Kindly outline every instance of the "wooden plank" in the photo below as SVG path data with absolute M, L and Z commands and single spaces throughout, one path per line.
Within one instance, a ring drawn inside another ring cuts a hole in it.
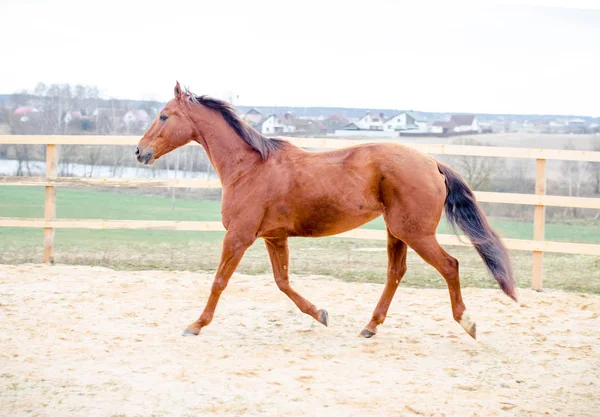
M 600 244 L 591 244 L 564 242 L 547 241 L 527 240 L 504 238 L 503 241 L 508 249 L 512 250 L 527 251 L 529 252 L 534 251 L 554 253 L 593 255 L 600 256 Z M 471 246 L 467 237 L 463 236 L 458 237 L 454 235 L 437 235 L 438 240 L 442 245 L 465 246 Z
M 537 291 L 541 291 L 543 279 L 543 251 L 533 251 L 533 257 L 532 280 L 532 288 Z M 534 240 L 543 242 L 545 233 L 545 206 L 541 204 L 535 206 L 534 217 Z M 536 159 L 536 174 L 535 191 L 536 195 L 543 195 L 546 191 L 546 161 L 543 159 Z
M 22 227 L 31 228 L 50 227 L 64 229 L 80 229 L 133 230 L 167 230 L 190 231 L 223 231 L 225 230 L 221 222 L 180 221 L 131 220 L 113 220 L 81 219 L 58 219 L 51 221 L 47 221 L 41 219 L 0 218 L 0 227 Z
M 556 160 L 566 160 L 600 162 L 600 152 L 554 149 L 477 146 L 429 144 L 403 144 L 428 154 L 480 156 Z M 0 135 L 0 144 L 53 144 L 76 145 L 119 145 L 134 146 L 138 144 L 142 136 L 94 136 L 56 135 Z M 365 140 L 340 139 L 328 138 L 293 138 L 283 137 L 298 146 L 319 149 L 337 149 L 359 144 L 374 143 L 373 141 Z M 403 143 L 395 138 L 390 138 L 387 142 Z M 198 146 L 193 141 L 191 145 Z
M 474 146 L 458 145 L 439 145 L 417 144 L 405 144 L 422 152 L 431 154 L 455 155 L 501 157 L 508 158 L 543 159 L 548 160 L 564 160 L 581 161 L 600 162 L 600 152 L 588 151 L 582 151 L 555 149 L 531 148 L 499 147 Z
M 538 205 L 562 207 L 572 207 L 594 209 L 600 209 L 600 198 L 573 197 L 535 194 L 504 193 L 492 192 L 485 192 L 475 191 L 476 198 L 480 202 L 501 203 L 510 204 L 533 205 Z
M 134 147 L 141 141 L 142 136 L 111 136 L 89 135 L 0 135 L 0 144 L 32 144 L 43 145 L 47 144 L 62 145 L 123 145 L 132 146 L 132 159 L 134 156 Z
M 222 222 L 174 221 L 132 220 L 60 219 L 49 221 L 42 219 L 20 218 L 8 218 L 0 217 L 0 227 L 44 228 L 48 227 L 66 229 L 98 229 L 161 230 L 196 231 L 225 231 Z M 592 255 L 600 256 L 600 245 L 596 244 L 510 239 L 503 239 L 507 247 L 512 250 Z M 386 241 L 387 236 L 385 230 L 355 229 L 354 230 L 336 235 L 336 237 Z M 443 234 L 438 234 L 437 238 L 441 245 L 464 246 L 471 246 L 468 237 Z
M 44 216 L 45 222 L 52 221 L 56 218 L 56 191 L 55 187 L 51 185 L 47 185 L 45 188 Z M 54 262 L 54 244 L 55 230 L 51 227 L 44 227 L 44 239 L 43 262 L 53 264 Z M 58 162 L 57 145 L 46 145 L 46 177 L 51 178 L 56 177 Z
M 194 179 L 178 179 L 122 178 L 91 178 L 59 177 L 52 179 L 44 177 L 28 177 L 0 176 L 0 186 L 76 186 L 130 187 L 165 188 L 221 188 L 220 180 Z M 571 207 L 593 209 L 600 209 L 600 198 L 575 197 L 510 193 L 486 192 L 475 192 L 478 201 L 483 202 L 530 205 L 539 205 L 563 207 Z
M 221 188 L 221 184 L 219 180 L 196 179 L 160 179 L 138 178 L 88 178 L 66 177 L 58 177 L 51 179 L 44 177 L 24 177 L 4 176 L 0 178 L 0 186 L 72 186 L 79 187 L 83 186 L 120 187 L 170 188 Z

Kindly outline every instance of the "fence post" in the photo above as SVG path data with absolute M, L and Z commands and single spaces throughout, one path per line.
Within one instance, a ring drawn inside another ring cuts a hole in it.
M 56 190 L 54 186 L 45 186 L 45 193 L 44 216 L 45 221 L 55 220 L 56 216 Z M 57 151 L 57 145 L 53 144 L 46 144 L 46 178 L 57 178 L 57 173 L 58 158 Z M 54 228 L 48 227 L 44 229 L 44 245 L 43 262 L 46 263 L 54 264 L 54 238 L 55 232 Z
M 532 289 L 540 292 L 542 288 L 543 272 L 543 252 L 539 251 L 533 251 Z M 545 205 L 536 205 L 534 213 L 534 224 L 533 239 L 543 241 L 545 234 Z M 535 192 L 536 195 L 544 195 L 546 192 L 546 159 L 536 159 L 536 169 Z

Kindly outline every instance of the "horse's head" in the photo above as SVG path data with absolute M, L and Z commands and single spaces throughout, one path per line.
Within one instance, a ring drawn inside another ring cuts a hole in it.
M 175 96 L 159 113 L 140 141 L 135 151 L 136 156 L 138 161 L 145 165 L 151 164 L 165 154 L 186 144 L 195 139 L 198 135 L 197 129 L 188 114 L 189 105 L 187 101 L 186 93 L 182 92 L 179 82 L 177 82 L 174 91 Z

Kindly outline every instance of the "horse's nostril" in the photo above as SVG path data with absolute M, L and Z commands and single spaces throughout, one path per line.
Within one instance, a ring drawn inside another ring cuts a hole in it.
M 135 151 L 135 155 L 138 156 L 140 153 L 139 147 L 136 147 Z

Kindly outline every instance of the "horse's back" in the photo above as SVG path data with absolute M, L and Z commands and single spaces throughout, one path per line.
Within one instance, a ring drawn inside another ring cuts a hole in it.
M 401 195 L 405 198 L 415 191 L 414 184 L 422 183 L 424 178 L 432 175 L 423 172 L 437 169 L 433 159 L 413 149 L 395 143 L 369 143 L 327 152 L 308 152 L 297 149 L 289 149 L 268 167 L 264 177 L 269 178 L 268 196 L 265 204 L 267 213 L 261 229 L 266 234 L 273 230 L 293 236 L 323 236 L 335 234 L 356 228 L 384 213 L 388 197 Z M 428 187 L 426 182 L 418 187 L 422 189 Z

